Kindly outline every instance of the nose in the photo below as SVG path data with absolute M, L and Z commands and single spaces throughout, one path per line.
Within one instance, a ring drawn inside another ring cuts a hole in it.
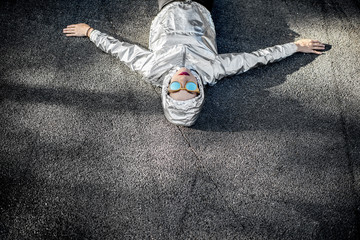
M 177 78 L 178 82 L 183 86 L 181 87 L 184 87 L 186 83 L 190 80 L 191 80 L 190 76 L 186 75 L 182 75 L 180 76 L 179 76 L 178 80 Z

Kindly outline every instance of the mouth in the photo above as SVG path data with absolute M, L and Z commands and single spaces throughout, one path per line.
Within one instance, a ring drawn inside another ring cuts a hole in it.
M 189 76 L 189 73 L 187 72 L 182 72 L 179 74 L 177 75 L 185 75 Z

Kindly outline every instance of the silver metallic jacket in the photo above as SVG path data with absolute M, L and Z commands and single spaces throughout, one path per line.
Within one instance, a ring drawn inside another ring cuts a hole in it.
M 157 86 L 162 86 L 162 102 L 166 118 L 171 122 L 178 125 L 189 126 L 193 125 L 198 117 L 199 113 L 204 102 L 204 85 L 212 86 L 219 80 L 225 77 L 245 72 L 252 68 L 281 60 L 295 53 L 298 47 L 293 43 L 280 45 L 248 53 L 236 53 L 218 54 L 217 49 L 215 27 L 209 11 L 202 5 L 192 1 L 181 2 L 177 1 L 165 6 L 158 14 L 152 22 L 149 39 L 149 50 L 130 43 L 122 42 L 108 35 L 97 30 L 92 31 L 90 38 L 100 49 L 118 58 L 133 70 L 142 74 L 145 80 Z M 199 83 L 200 93 L 197 97 L 184 101 L 176 101 L 169 96 L 167 91 L 169 82 L 174 74 L 180 67 L 186 67 L 192 71 Z

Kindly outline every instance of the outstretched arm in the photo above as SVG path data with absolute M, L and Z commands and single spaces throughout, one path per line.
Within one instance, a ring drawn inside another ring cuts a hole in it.
M 142 72 L 142 69 L 144 69 L 144 65 L 150 62 L 153 55 L 150 51 L 143 48 L 137 45 L 124 42 L 118 40 L 106 34 L 92 28 L 88 25 L 84 23 L 68 25 L 67 28 L 63 29 L 63 33 L 70 37 L 74 36 L 79 37 L 85 36 L 89 37 L 92 42 L 98 47 L 105 52 L 110 54 L 116 57 L 125 63 L 129 67 L 133 70 Z
M 278 45 L 264 49 L 258 50 L 251 53 L 237 53 L 219 54 L 216 58 L 213 64 L 216 65 L 216 69 L 222 69 L 216 73 L 215 78 L 219 80 L 220 79 L 227 76 L 238 74 L 245 72 L 260 65 L 265 65 L 274 62 L 279 61 L 287 57 L 292 55 L 297 52 L 323 54 L 317 50 L 325 50 L 325 45 L 320 42 L 316 40 L 307 39 L 303 39 L 292 43 L 288 43 L 283 45 Z

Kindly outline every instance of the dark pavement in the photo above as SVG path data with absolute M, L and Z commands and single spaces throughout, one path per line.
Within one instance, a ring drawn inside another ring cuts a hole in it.
M 244 1 L 216 0 L 212 14 L 216 25 L 219 53 L 251 51 L 304 38 L 316 38 L 332 46 L 323 56 L 298 53 L 280 62 L 252 70 L 244 74 L 223 80 L 207 90 L 206 102 L 198 122 L 191 128 L 178 127 L 168 123 L 163 115 L 158 89 L 145 82 L 118 60 L 104 53 L 86 38 L 66 38 L 61 31 L 68 24 L 84 22 L 117 38 L 147 47 L 150 23 L 157 13 L 157 2 L 153 0 L 111 1 L 93 0 L 83 1 L 4 0 L 0 4 L 0 54 L 0 239 L 256 239 L 321 239 L 325 240 L 360 239 L 360 62 L 360 2 L 353 0 L 306 0 L 302 1 L 278 0 L 264 0 Z

